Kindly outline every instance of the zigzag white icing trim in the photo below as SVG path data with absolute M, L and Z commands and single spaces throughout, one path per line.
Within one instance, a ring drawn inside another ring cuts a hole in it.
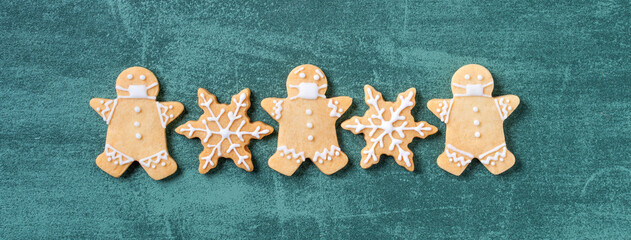
M 440 113 L 439 115 L 442 122 L 447 123 L 448 123 L 450 112 L 453 100 L 454 99 L 450 99 L 448 103 L 447 100 L 443 100 L 443 101 L 441 105 L 443 106 L 436 111 Z
M 445 148 L 445 152 L 449 158 L 451 162 L 457 162 L 457 166 L 464 166 L 470 163 L 472 158 L 474 157 L 473 154 L 457 149 L 457 148 L 450 144 L 448 144 L 445 146 L 449 149 L 446 149 Z M 467 160 L 466 161 L 464 157 L 459 157 L 458 158 L 457 153 L 459 153 L 468 157 L 469 159 Z M 447 150 L 450 149 L 455 152 L 451 153 Z
M 149 157 L 144 158 L 140 160 L 139 159 L 139 163 L 146 167 L 148 167 L 155 168 L 155 165 L 152 165 L 152 163 L 157 164 L 161 162 L 162 161 L 166 161 L 168 158 L 168 154 L 166 150 L 163 150 Z M 166 163 L 162 163 L 162 166 L 165 166 Z
M 341 149 L 337 146 L 333 145 L 329 148 L 331 149 L 324 149 L 323 152 L 319 152 L 317 151 L 315 152 L 313 162 L 315 163 L 317 162 L 321 164 L 323 163 L 323 160 L 331 160 L 331 157 L 332 155 L 339 156 L 339 151 L 341 151 Z
M 330 99 L 328 103 L 328 107 L 331 108 L 331 111 L 329 115 L 332 117 L 340 117 L 341 115 L 338 111 L 338 109 L 337 104 L 340 102 L 335 101 L 335 105 L 332 99 Z M 340 110 L 341 112 L 341 109 Z
M 291 158 L 297 159 L 296 162 L 298 163 L 303 162 L 305 161 L 304 152 L 296 152 L 295 149 L 290 149 L 285 146 L 279 146 L 277 149 L 277 151 L 282 151 L 281 156 L 285 156 L 286 154 L 288 158 L 289 159 L 293 159 Z M 288 154 L 292 154 L 291 155 L 287 155 Z
M 275 100 L 272 102 L 276 105 L 273 108 L 274 112 L 273 116 L 276 120 L 280 119 L 282 115 L 281 114 L 282 110 L 283 110 L 282 106 L 283 100 Z
M 498 109 L 499 114 L 502 120 L 504 120 L 507 118 L 508 114 L 508 109 L 507 111 L 508 103 L 507 105 L 508 101 L 507 99 L 505 104 L 504 99 L 505 98 L 498 98 L 500 99 L 495 99 L 495 102 Z
M 107 143 L 105 146 L 105 153 L 108 158 L 108 162 L 114 160 L 114 164 L 117 165 L 123 165 L 134 161 L 134 159 L 128 156 L 117 150 Z
M 106 125 L 107 123 L 108 125 L 113 114 L 115 108 L 117 104 L 117 99 L 113 100 L 108 100 L 108 101 L 104 103 L 105 109 L 103 109 L 100 113 L 100 114 L 105 122 L 106 120 Z M 112 104 L 112 106 L 110 109 L 109 105 Z M 106 115 L 109 111 L 109 113 L 106 117 Z
M 495 165 L 495 162 L 490 162 L 493 161 L 503 161 L 506 156 L 506 151 L 507 151 L 505 142 L 503 143 L 498 146 L 487 152 L 479 156 L 480 162 L 486 165 L 490 163 L 491 165 Z M 481 160 L 486 156 L 494 152 L 496 153 L 492 155 L 494 156 L 489 156 L 485 158 L 487 159 Z M 497 151 L 501 149 L 503 150 L 501 151 Z
M 166 113 L 169 109 L 170 108 L 166 106 L 161 104 L 158 102 L 156 102 L 156 104 L 157 108 L 161 123 L 163 128 L 166 128 L 166 124 L 169 119 L 169 117 Z

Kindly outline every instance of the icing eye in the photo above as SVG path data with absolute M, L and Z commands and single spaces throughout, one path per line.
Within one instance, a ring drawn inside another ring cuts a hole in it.
M 467 80 L 471 79 L 470 78 L 470 76 L 471 75 L 468 74 L 464 75 L 464 79 Z
M 314 75 L 313 78 L 315 80 L 319 80 L 320 78 L 320 76 L 318 75 Z
M 146 79 L 145 75 L 140 75 L 139 78 L 141 80 L 145 80 Z
M 128 74 L 127 77 L 127 79 L 131 80 L 132 78 L 133 80 L 133 75 L 132 74 Z
M 305 73 L 300 73 L 299 76 L 301 78 L 305 78 L 306 77 Z
M 478 80 L 482 80 L 483 78 L 483 76 L 482 75 L 478 75 L 477 78 Z

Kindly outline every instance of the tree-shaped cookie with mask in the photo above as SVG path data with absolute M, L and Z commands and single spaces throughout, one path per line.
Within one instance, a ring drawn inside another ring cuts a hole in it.
M 165 129 L 168 124 L 184 111 L 183 105 L 178 102 L 159 102 L 155 100 L 159 91 L 157 79 L 153 73 L 147 69 L 140 67 L 131 67 L 120 73 L 116 82 L 117 99 L 111 99 L 95 98 L 90 101 L 90 105 L 102 118 L 108 126 L 105 148 L 104 152 L 97 157 L 96 164 L 105 172 L 115 177 L 119 177 L 134 161 L 138 161 L 150 177 L 156 180 L 162 179 L 174 173 L 177 169 L 177 164 L 168 153 L 167 148 Z
M 462 67 L 456 71 L 451 80 L 451 87 L 453 95 L 453 99 L 433 99 L 428 102 L 427 106 L 440 120 L 446 124 L 446 142 L 444 152 L 438 157 L 437 162 L 440 167 L 451 174 L 460 175 L 474 158 L 478 159 L 491 173 L 497 175 L 507 170 L 515 164 L 515 156 L 507 149 L 503 125 L 504 120 L 511 114 L 520 103 L 520 99 L 514 95 L 507 95 L 496 97 L 492 97 L 494 81 L 491 74 L 485 67 L 473 63 Z
M 288 97 L 283 99 L 279 98 L 268 98 L 263 100 L 261 105 L 279 124 L 278 144 L 276 153 L 269 159 L 268 163 L 271 168 L 290 177 L 306 159 L 310 159 L 322 172 L 328 175 L 335 173 L 347 164 L 348 158 L 339 147 L 336 132 L 336 122 L 352 103 L 352 99 L 348 97 L 342 97 L 326 98 L 327 80 L 321 69 L 313 65 L 306 64 L 297 67 L 290 72 L 286 84 Z

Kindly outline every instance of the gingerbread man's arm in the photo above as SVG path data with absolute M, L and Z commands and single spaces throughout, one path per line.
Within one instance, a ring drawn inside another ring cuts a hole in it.
M 330 111 L 329 115 L 332 117 L 336 117 L 338 118 L 346 112 L 352 103 L 352 98 L 344 96 L 340 96 L 342 97 L 336 97 L 328 99 L 327 100 L 327 107 L 328 105 Z
M 519 105 L 520 101 L 519 97 L 514 95 L 506 95 L 502 96 L 494 97 L 494 101 L 499 113 L 502 120 L 506 119 L 517 107 Z
M 168 125 L 168 124 L 174 120 L 183 112 L 184 108 L 183 104 L 179 102 L 158 102 L 158 110 L 161 118 L 164 122 L 164 126 Z
M 452 105 L 453 99 L 431 99 L 427 104 L 428 109 L 443 122 L 447 123 L 448 122 L 451 109 Z
M 277 121 L 281 119 L 283 112 L 283 105 L 286 100 L 287 99 L 275 98 L 267 98 L 262 100 L 261 105 L 265 111 Z
M 94 98 L 90 100 L 90 105 L 103 119 L 108 125 L 111 118 L 111 116 L 112 116 L 117 103 L 117 99 Z

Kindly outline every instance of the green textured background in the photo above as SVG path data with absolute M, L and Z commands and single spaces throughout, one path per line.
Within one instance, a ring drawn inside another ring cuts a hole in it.
M 631 60 L 631 2 L 622 0 L 590 2 L 520 1 L 414 1 L 250 2 L 236 3 L 179 1 L 169 2 L 85 1 L 2 1 L 0 8 L 0 238 L 50 237 L 79 238 L 293 238 L 320 239 L 353 237 L 388 238 L 628 238 L 631 230 Z M 362 85 L 371 84 L 389 100 L 411 86 L 419 90 L 414 116 L 439 127 L 439 134 L 411 143 L 417 171 L 408 172 L 388 157 L 367 171 L 358 167 L 364 138 L 339 129 L 341 148 L 351 157 L 348 167 L 329 177 L 307 162 L 294 177 L 284 177 L 267 167 L 267 158 L 275 152 L 277 134 L 251 144 L 256 171 L 248 173 L 225 160 L 207 175 L 198 174 L 198 155 L 203 146 L 174 133 L 173 128 L 202 114 L 196 103 L 196 88 L 207 88 L 223 102 L 246 86 L 253 91 L 251 118 L 278 127 L 259 105 L 264 97 L 285 97 L 285 78 L 293 67 L 306 62 L 320 66 L 329 78 L 328 96 L 352 96 L 355 104 L 342 119 L 365 112 Z M 114 78 L 125 68 L 140 65 L 155 72 L 161 83 L 159 101 L 182 101 L 188 111 L 168 127 L 169 151 L 179 164 L 178 172 L 164 181 L 152 181 L 136 163 L 120 178 L 112 178 L 94 165 L 95 158 L 103 149 L 107 126 L 87 104 L 92 97 L 115 98 Z M 429 99 L 450 97 L 449 80 L 460 66 L 476 62 L 489 68 L 496 81 L 494 95 L 517 94 L 523 102 L 505 124 L 509 148 L 517 157 L 517 165 L 499 177 L 491 174 L 477 161 L 459 178 L 444 172 L 434 163 L 444 144 L 444 125 L 424 107 Z

